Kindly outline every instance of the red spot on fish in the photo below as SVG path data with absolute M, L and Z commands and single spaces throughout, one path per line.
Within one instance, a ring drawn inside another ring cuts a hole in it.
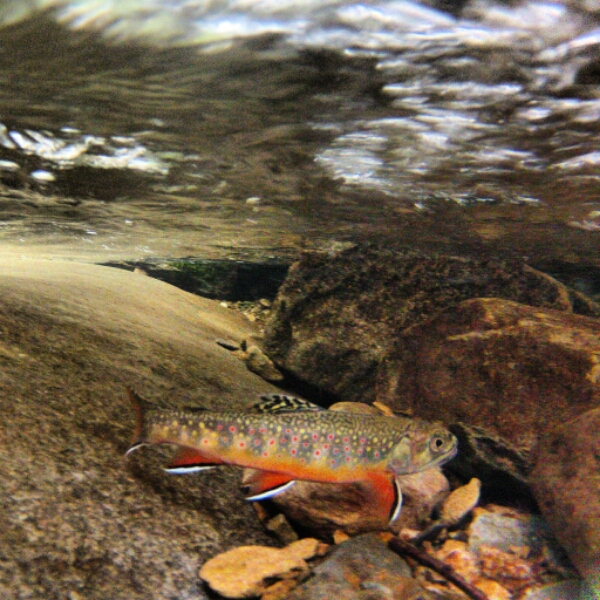
M 292 455 L 296 455 L 297 451 L 297 449 L 291 449 L 291 453 Z
M 288 440 L 284 437 L 282 437 L 280 441 L 280 443 L 285 444 L 287 441 Z
M 309 447 L 309 443 L 308 442 L 304 442 L 303 445 L 306 449 L 307 448 Z
M 363 437 L 361 438 L 360 439 L 360 443 L 364 445 L 365 444 L 367 443 L 367 439 Z
M 295 436 L 291 439 L 293 439 L 293 442 L 298 442 L 299 440 L 298 436 Z
M 229 428 L 232 433 L 235 433 L 236 429 L 236 427 L 234 426 L 230 426 L 230 428 Z
M 208 444 L 209 442 L 209 440 L 205 438 L 201 441 L 203 441 L 203 444 Z
M 344 448 L 345 452 L 350 452 L 350 448 L 351 447 L 347 446 Z
M 350 457 L 348 456 L 346 456 L 346 462 L 349 462 L 350 461 Z
M 357 452 L 359 455 L 363 453 L 363 449 L 361 448 L 360 447 L 357 451 Z
M 254 442 L 254 444 L 258 446 L 258 445 L 262 444 L 261 443 L 260 439 L 255 439 Z
M 317 440 L 318 438 L 318 434 L 314 433 L 313 434 L 313 440 Z
M 240 443 L 239 441 L 239 446 L 240 448 L 244 448 L 246 444 L 244 443 L 246 442 L 241 441 Z
M 290 434 L 291 432 L 291 428 L 290 430 L 289 428 L 285 430 L 287 434 Z
M 348 437 L 344 437 L 343 441 L 345 442 L 343 443 L 349 443 L 349 439 Z
M 269 440 L 269 445 L 273 445 L 275 444 L 275 440 L 274 439 L 270 439 L 272 440 Z
M 253 428 L 252 427 L 249 431 L 250 436 L 251 435 L 255 433 L 255 429 Z
M 316 456 L 320 456 L 321 452 L 319 450 L 315 450 L 314 455 Z
M 375 457 L 378 458 L 380 457 L 380 452 L 378 451 L 377 450 L 374 454 Z
M 223 425 L 222 424 L 218 424 L 220 425 L 217 425 L 217 430 L 219 430 L 219 431 L 223 429 Z
M 262 434 L 266 433 L 266 429 L 264 428 L 260 428 L 259 432 Z
M 336 463 L 335 459 L 331 459 L 330 462 L 331 465 L 335 465 Z
M 268 456 L 268 452 L 264 451 L 266 452 L 263 452 L 263 456 L 266 457 Z
M 339 449 L 338 448 L 334 448 L 333 451 L 334 454 L 338 454 L 339 453 Z
M 323 447 L 324 449 L 328 449 L 329 448 L 329 444 L 324 444 Z
M 334 439 L 334 434 L 330 434 L 332 433 L 328 434 L 328 436 L 327 436 L 330 441 Z

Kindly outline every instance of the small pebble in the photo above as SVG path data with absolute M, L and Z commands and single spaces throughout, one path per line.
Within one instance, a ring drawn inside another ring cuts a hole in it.
M 247 348 L 245 358 L 247 368 L 252 372 L 257 374 L 267 381 L 274 382 L 280 381 L 284 378 L 280 371 L 276 367 L 269 357 L 264 354 L 258 346 L 252 345 Z
M 240 349 L 240 345 L 235 342 L 230 340 L 219 339 L 214 340 L 218 345 L 227 350 L 232 351 L 236 351 Z
M 297 574 L 307 571 L 308 567 L 302 556 L 309 553 L 307 548 L 297 546 L 289 550 L 294 544 L 286 548 L 281 549 L 259 546 L 244 546 L 236 548 L 216 556 L 204 564 L 200 570 L 200 576 L 214 591 L 227 598 L 249 598 L 261 595 L 269 586 L 274 578 L 282 579 L 292 574 Z
M 481 486 L 480 480 L 473 478 L 468 484 L 454 490 L 443 503 L 441 511 L 441 521 L 448 526 L 452 526 L 457 524 L 468 514 L 472 511 L 479 502 Z
M 333 541 L 335 545 L 340 544 L 350 539 L 350 536 L 344 532 L 340 530 L 336 530 L 333 534 Z

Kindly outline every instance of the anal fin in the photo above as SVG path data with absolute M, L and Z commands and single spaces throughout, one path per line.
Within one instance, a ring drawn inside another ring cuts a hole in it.
M 268 499 L 281 493 L 292 486 L 296 482 L 288 475 L 266 471 L 254 470 L 245 476 L 242 485 L 247 490 L 250 495 L 245 498 L 249 501 L 255 501 Z
M 171 460 L 165 471 L 172 474 L 186 474 L 214 468 L 224 463 L 206 457 L 197 450 L 191 447 L 181 446 Z

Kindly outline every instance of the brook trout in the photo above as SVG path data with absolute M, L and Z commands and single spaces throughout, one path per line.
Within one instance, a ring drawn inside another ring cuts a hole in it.
M 262 500 L 282 492 L 298 480 L 335 483 L 361 482 L 376 511 L 392 521 L 399 515 L 403 497 L 395 476 L 412 473 L 443 464 L 455 456 L 458 443 L 454 435 L 440 424 L 409 418 L 399 418 L 329 411 L 303 400 L 276 394 L 262 397 L 263 401 L 246 412 L 179 411 L 155 409 L 130 389 L 129 396 L 137 415 L 137 427 L 128 454 L 145 444 L 171 444 L 179 447 L 166 471 L 172 473 L 187 473 L 209 469 L 225 464 L 257 469 L 248 484 L 250 495 L 247 500 Z

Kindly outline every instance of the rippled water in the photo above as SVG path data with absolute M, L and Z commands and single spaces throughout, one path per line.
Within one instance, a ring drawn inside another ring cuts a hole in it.
M 484 247 L 521 254 L 536 262 L 600 265 L 600 4 L 533 2 L 508 4 L 478 1 L 427 6 L 409 2 L 212 1 L 147 2 L 49 1 L 3 2 L 4 27 L 0 31 L 0 251 L 101 259 L 179 256 L 244 257 L 293 256 L 301 246 L 378 237 L 430 248 L 479 249 Z

